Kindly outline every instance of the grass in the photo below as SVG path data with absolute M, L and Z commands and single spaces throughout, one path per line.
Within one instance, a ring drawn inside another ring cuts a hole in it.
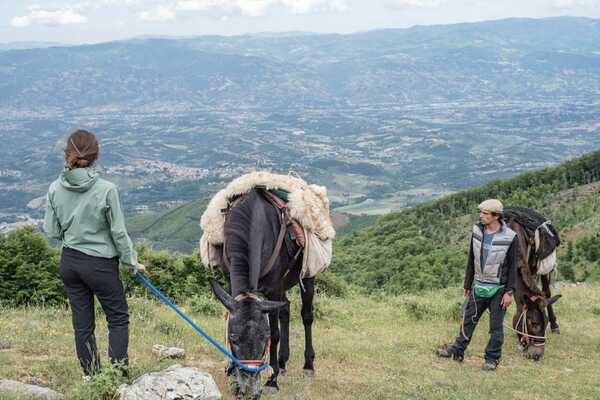
M 342 206 L 335 208 L 335 211 L 358 215 L 366 215 L 377 216 L 387 214 L 391 212 L 399 212 L 403 210 L 422 203 L 436 199 L 448 193 L 442 190 L 421 188 L 422 189 L 412 189 L 400 191 L 381 198 L 369 198 L 360 202 Z
M 201 216 L 206 208 L 207 202 L 202 200 L 184 204 L 165 211 L 159 212 L 148 213 L 132 217 L 127 220 L 127 225 L 129 232 L 134 239 L 145 239 L 149 241 L 158 249 L 170 249 L 182 252 L 191 252 L 198 244 L 198 238 L 203 234 L 199 225 Z
M 349 214 L 348 218 L 348 222 L 341 226 L 336 227 L 336 237 L 338 238 L 352 233 L 357 230 L 367 227 L 372 224 L 376 221 L 378 216 L 372 215 L 357 215 Z
M 303 377 L 303 331 L 299 315 L 298 294 L 293 294 L 293 319 L 291 331 L 292 354 L 287 375 L 279 378 L 281 392 L 271 399 L 472 399 L 509 398 L 521 400 L 562 399 L 600 399 L 600 337 L 597 333 L 600 329 L 600 286 L 562 287 L 563 298 L 555 305 L 563 334 L 550 337 L 544 359 L 536 363 L 526 359 L 518 352 L 514 336 L 507 331 L 502 362 L 496 373 L 485 373 L 480 370 L 487 336 L 487 316 L 483 317 L 463 363 L 437 359 L 433 353 L 435 347 L 452 339 L 457 332 L 460 288 L 394 297 L 380 296 L 340 298 L 317 297 L 317 317 L 314 328 L 316 359 L 316 376 L 310 380 Z M 30 307 L 0 310 L 0 338 L 8 337 L 14 344 L 11 350 L 0 352 L 0 377 L 48 386 L 64 394 L 66 399 L 96 399 L 101 390 L 90 390 L 83 385 L 75 356 L 69 310 L 62 309 Z M 130 355 L 134 378 L 145 372 L 159 370 L 177 362 L 205 370 L 212 373 L 226 400 L 231 398 L 223 372 L 224 359 L 169 309 L 148 299 L 130 298 L 131 332 Z M 186 310 L 215 337 L 223 338 L 223 321 L 205 301 L 200 307 L 189 306 Z M 159 361 L 151 352 L 152 345 L 158 343 L 186 348 L 186 358 L 180 361 Z M 99 311 L 97 333 L 100 349 L 107 349 L 107 336 L 103 316 Z M 0 399 L 17 399 L 0 393 Z M 111 386 L 111 380 L 104 376 L 105 385 Z M 205 315 L 194 310 L 207 310 Z M 507 315 L 508 322 L 514 308 Z

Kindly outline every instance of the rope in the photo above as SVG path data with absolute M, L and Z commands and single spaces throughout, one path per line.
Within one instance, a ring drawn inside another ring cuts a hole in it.
M 546 340 L 546 336 L 537 336 L 528 334 L 528 331 L 526 321 L 526 314 L 527 310 L 525 307 L 524 310 L 519 317 L 516 324 L 517 327 L 522 320 L 523 330 L 524 331 L 520 331 L 514 328 L 505 322 L 504 321 L 504 326 L 517 333 L 527 338 L 539 339 Z M 466 341 L 470 341 L 470 339 L 466 334 L 464 330 L 464 324 L 466 315 L 466 309 L 463 315 L 461 326 L 461 334 Z M 473 291 L 471 291 L 475 307 L 475 314 L 470 318 L 474 323 L 478 313 L 477 305 Z M 534 346 L 540 347 L 545 345 L 545 343 L 537 344 L 533 343 Z
M 545 345 L 546 336 L 537 336 L 529 334 L 526 322 L 526 314 L 527 310 L 525 307 L 514 326 L 518 327 L 522 320 L 523 331 L 520 331 L 514 328 L 505 322 L 504 325 L 511 330 L 521 335 L 526 338 L 540 339 L 544 340 L 544 343 L 531 343 L 535 346 L 541 347 Z
M 207 333 L 195 323 L 182 311 L 172 302 L 144 276 L 140 272 L 136 272 L 135 275 L 140 281 L 145 286 L 157 296 L 162 301 L 171 308 L 184 320 L 189 324 L 200 334 L 241 369 L 253 373 L 258 373 L 268 368 L 268 365 L 264 364 L 259 367 L 249 367 L 245 365 L 230 352 L 221 345 Z
M 461 333 L 464 339 L 469 342 L 470 338 L 466 336 L 466 334 L 464 330 L 464 325 L 466 314 L 466 306 L 463 314 L 463 318 L 461 324 Z M 475 317 L 476 319 L 478 313 L 477 304 L 475 300 L 475 297 L 474 292 L 471 288 L 471 293 L 475 307 L 475 313 L 471 318 L 472 323 L 475 323 Z M 467 308 L 468 306 L 468 298 L 467 300 Z
M 546 340 L 546 336 L 539 336 L 531 335 L 525 332 L 520 331 L 505 323 L 505 326 L 516 333 L 520 334 L 527 337 L 537 339 L 541 339 Z M 545 345 L 545 343 L 538 344 L 534 343 L 532 344 L 536 346 L 540 346 L 540 347 Z

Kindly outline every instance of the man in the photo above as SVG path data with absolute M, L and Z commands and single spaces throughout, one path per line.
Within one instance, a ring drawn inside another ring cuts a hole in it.
M 487 308 L 490 312 L 490 338 L 485 351 L 485 362 L 482 370 L 489 371 L 495 371 L 499 362 L 504 338 L 503 323 L 506 310 L 513 302 L 517 270 L 517 234 L 510 229 L 502 219 L 503 207 L 501 202 L 494 199 L 489 199 L 480 204 L 480 222 L 473 226 L 470 250 L 464 285 L 465 307 L 460 332 L 453 344 L 443 346 L 437 349 L 436 353 L 439 357 L 452 358 L 460 362 L 464 357 L 464 353 L 469 344 L 477 323 Z

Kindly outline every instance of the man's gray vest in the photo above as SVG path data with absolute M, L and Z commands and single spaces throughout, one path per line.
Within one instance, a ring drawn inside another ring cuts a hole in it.
M 473 242 L 474 264 L 475 280 L 485 283 L 500 284 L 501 276 L 501 267 L 505 260 L 507 253 L 512 242 L 516 235 L 514 231 L 509 228 L 502 221 L 502 227 L 494 236 L 491 249 L 489 253 L 485 265 L 482 269 L 481 260 L 483 237 L 483 232 L 479 224 L 473 225 Z

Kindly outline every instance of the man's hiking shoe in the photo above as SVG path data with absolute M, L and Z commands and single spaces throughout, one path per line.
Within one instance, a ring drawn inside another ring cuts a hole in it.
M 484 371 L 495 371 L 497 368 L 498 364 L 495 362 L 486 361 L 483 366 L 482 369 Z
M 458 354 L 455 349 L 447 344 L 444 345 L 436 349 L 435 352 L 438 357 L 445 358 L 451 358 L 459 362 L 462 362 L 464 358 L 462 354 Z

